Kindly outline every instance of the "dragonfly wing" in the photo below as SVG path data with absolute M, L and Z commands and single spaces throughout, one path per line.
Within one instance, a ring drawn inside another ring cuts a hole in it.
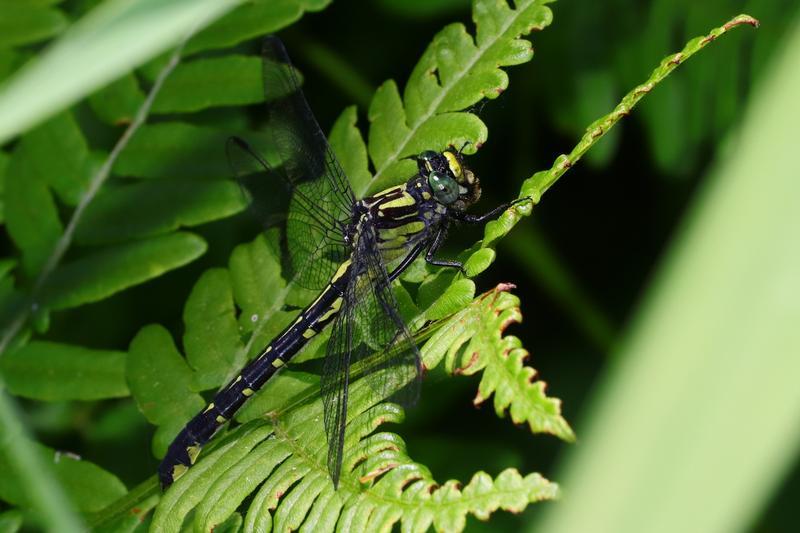
M 349 220 L 349 212 L 342 221 L 335 217 L 345 217 L 342 213 L 335 215 L 323 209 L 312 208 L 312 201 L 286 177 L 284 168 L 271 166 L 257 148 L 239 137 L 231 137 L 227 144 L 227 154 L 235 176 L 242 189 L 253 215 L 266 229 L 285 220 L 286 226 L 288 252 L 293 270 L 293 279 L 304 288 L 319 291 L 325 287 L 338 266 L 349 257 L 352 248 L 344 241 L 342 228 Z M 281 199 L 281 191 L 274 186 L 275 176 L 287 183 L 291 200 Z M 279 211 L 289 204 L 288 215 Z
M 316 120 L 301 90 L 296 72 L 281 41 L 275 36 L 264 39 L 262 68 L 266 101 L 267 123 L 265 140 L 258 146 L 234 137 L 228 144 L 228 155 L 240 183 L 247 192 L 256 213 L 263 222 L 267 222 L 275 194 L 273 175 L 278 177 L 291 189 L 291 198 L 286 223 L 288 249 L 297 282 L 308 289 L 321 290 L 344 259 L 350 256 L 350 250 L 343 238 L 344 227 L 350 222 L 355 198 L 345 175 Z
M 407 405 L 413 404 L 417 399 L 421 374 L 420 354 L 409 331 L 399 313 L 385 266 L 378 252 L 374 232 L 368 225 L 359 236 L 351 267 L 351 273 L 342 308 L 334 323 L 325 358 L 321 383 L 325 417 L 325 427 L 328 439 L 328 467 L 335 485 L 338 485 L 343 460 L 345 429 L 349 420 L 374 405 L 388 399 Z

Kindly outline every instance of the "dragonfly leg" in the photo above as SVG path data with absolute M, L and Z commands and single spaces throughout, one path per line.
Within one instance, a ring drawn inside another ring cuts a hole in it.
M 426 254 L 425 258 L 427 263 L 435 266 L 457 268 L 463 273 L 465 273 L 462 262 L 451 260 L 439 260 L 434 258 L 434 256 L 443 243 L 445 239 L 447 231 L 447 227 L 445 224 L 436 235 Z
M 529 197 L 525 197 L 501 205 L 482 215 L 475 215 L 464 213 L 453 212 L 451 216 L 459 221 L 471 224 L 476 224 L 495 219 L 499 217 L 504 212 L 515 205 L 532 201 Z
M 418 243 L 412 250 L 403 260 L 388 276 L 389 282 L 393 281 L 416 259 L 423 249 L 424 247 L 423 243 Z

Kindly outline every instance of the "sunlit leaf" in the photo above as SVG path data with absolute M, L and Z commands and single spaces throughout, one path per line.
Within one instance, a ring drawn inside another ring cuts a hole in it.
M 102 88 L 90 96 L 89 103 L 99 118 L 109 124 L 116 125 L 129 124 L 144 101 L 145 96 L 134 74 L 129 73 Z
M 228 56 L 200 59 L 183 63 L 177 67 L 164 84 L 153 105 L 153 113 L 193 112 L 211 107 L 222 106 L 245 105 L 262 101 L 264 97 L 263 83 L 260 70 L 261 60 L 256 56 L 228 55 Z
M 125 380 L 125 353 L 106 350 L 92 350 L 79 346 L 40 341 L 35 341 L 5 355 L 0 360 L 0 368 L 4 381 L 10 392 L 23 397 L 48 401 L 75 400 L 93 400 L 127 396 L 129 392 Z
M 23 45 L 38 42 L 54 36 L 64 30 L 67 25 L 67 19 L 61 11 L 44 5 L 38 5 L 34 2 L 4 2 L 2 6 L 2 17 L 0 17 L 0 48 Z
M 120 480 L 111 473 L 88 461 L 69 453 L 57 451 L 35 443 L 30 443 L 37 455 L 51 467 L 60 483 L 64 486 L 69 497 L 77 509 L 85 512 L 98 511 L 124 494 L 127 490 Z M 3 475 L 0 479 L 0 500 L 16 505 L 29 505 L 23 487 L 15 476 Z M 0 453 L 0 471 L 7 473 L 11 471 L 7 458 Z
M 206 404 L 201 396 L 192 392 L 193 387 L 190 368 L 178 352 L 168 332 L 162 327 L 153 325 L 142 329 L 132 341 L 128 354 L 126 371 L 131 392 L 141 411 L 150 422 L 161 427 L 154 441 L 154 450 L 159 456 L 163 455 L 169 443 L 181 428 L 182 424 Z
M 175 180 L 161 179 L 146 181 L 107 190 L 100 194 L 86 211 L 76 232 L 76 239 L 83 244 L 97 244 L 123 241 L 167 233 L 182 228 L 195 226 L 230 216 L 243 210 L 246 206 L 244 194 L 235 182 L 226 180 Z
M 200 237 L 189 233 L 173 233 L 162 236 L 106 248 L 100 251 L 65 264 L 54 271 L 43 290 L 43 302 L 45 306 L 54 309 L 65 309 L 100 300 L 120 291 L 158 276 L 165 272 L 182 266 L 205 252 L 207 244 Z
M 208 49 L 232 46 L 247 39 L 258 37 L 278 30 L 292 23 L 300 18 L 305 11 L 317 11 L 325 8 L 332 0 L 252 0 L 245 3 L 213 24 L 193 38 L 187 45 L 187 51 L 192 52 Z

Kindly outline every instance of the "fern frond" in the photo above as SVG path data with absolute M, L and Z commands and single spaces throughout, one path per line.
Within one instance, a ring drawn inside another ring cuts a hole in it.
M 316 399 L 295 409 L 252 421 L 231 432 L 216 449 L 200 461 L 166 493 L 155 514 L 152 529 L 159 531 L 180 531 L 188 518 L 194 531 L 208 531 L 227 519 L 244 504 L 247 508 L 243 531 L 295 530 L 326 531 L 388 531 L 397 523 L 405 531 L 424 531 L 431 526 L 442 531 L 462 530 L 468 513 L 484 520 L 497 509 L 519 512 L 532 502 L 558 497 L 558 486 L 536 473 L 523 477 L 511 468 L 493 479 L 487 473 L 477 472 L 463 489 L 455 480 L 438 485 L 428 469 L 409 458 L 401 437 L 389 432 L 376 432 L 384 422 L 402 422 L 403 412 L 397 405 L 386 403 L 372 405 L 355 414 L 348 425 L 342 476 L 338 491 L 331 484 L 326 465 L 326 441 L 322 426 L 322 401 Z M 369 396 L 366 384 L 360 380 L 350 388 L 357 405 L 366 406 Z M 281 378 L 308 381 L 306 392 L 310 398 L 316 396 L 314 380 L 287 372 Z
M 537 371 L 523 364 L 529 355 L 518 338 L 504 334 L 508 327 L 522 321 L 518 298 L 510 293 L 511 285 L 501 285 L 481 296 L 447 320 L 425 345 L 422 350 L 425 367 L 432 368 L 443 363 L 446 371 L 453 375 L 472 375 L 482 372 L 478 393 L 474 401 L 477 406 L 494 394 L 494 407 L 498 416 L 502 416 L 508 410 L 512 421 L 518 424 L 527 423 L 531 431 L 549 433 L 568 441 L 574 440 L 574 434 L 568 423 L 561 417 L 560 400 L 546 396 L 544 381 L 533 381 Z
M 393 80 L 386 81 L 375 93 L 368 112 L 370 126 L 366 145 L 360 135 L 350 136 L 347 140 L 332 138 L 332 144 L 351 179 L 356 196 L 360 197 L 405 180 L 414 172 L 414 163 L 401 158 L 429 149 L 442 149 L 448 146 L 460 147 L 469 142 L 466 152 L 471 153 L 486 141 L 488 133 L 485 124 L 474 114 L 465 110 L 486 98 L 493 99 L 500 95 L 508 86 L 508 77 L 501 68 L 527 62 L 533 57 L 531 42 L 519 38 L 550 24 L 553 15 L 547 5 L 552 0 L 517 0 L 512 8 L 506 0 L 476 0 L 473 4 L 474 36 L 461 24 L 451 24 L 438 33 L 421 57 L 411 74 L 401 97 L 399 88 Z M 366 146 L 375 172 L 369 171 L 365 157 L 351 158 L 349 152 L 363 152 Z M 352 111 L 348 110 L 341 120 L 353 122 Z

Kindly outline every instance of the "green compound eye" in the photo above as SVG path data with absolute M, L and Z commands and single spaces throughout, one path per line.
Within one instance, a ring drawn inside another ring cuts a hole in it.
M 445 174 L 435 172 L 431 172 L 428 179 L 429 184 L 433 192 L 435 198 L 441 203 L 446 204 L 450 204 L 456 201 L 459 195 L 459 188 L 457 182 L 451 177 Z

